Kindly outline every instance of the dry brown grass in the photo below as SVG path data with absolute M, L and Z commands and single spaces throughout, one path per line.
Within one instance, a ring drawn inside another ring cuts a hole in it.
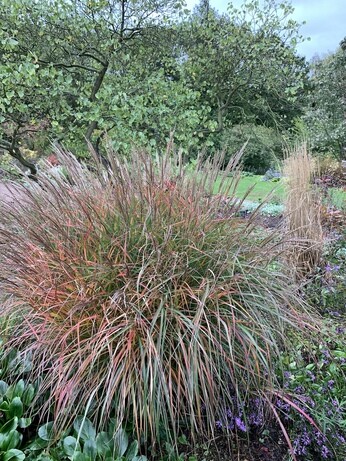
M 296 147 L 289 152 L 284 164 L 284 174 L 288 179 L 287 186 L 286 209 L 286 222 L 291 249 L 288 253 L 289 264 L 295 275 L 295 277 L 299 279 L 311 273 L 319 262 L 321 257 L 323 241 L 323 232 L 321 222 L 321 204 L 319 196 L 313 185 L 313 179 L 318 173 L 318 162 L 308 153 L 307 144 L 305 143 Z

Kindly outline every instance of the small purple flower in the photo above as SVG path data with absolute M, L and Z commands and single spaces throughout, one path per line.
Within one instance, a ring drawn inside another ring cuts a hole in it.
M 338 403 L 337 399 L 332 399 L 332 401 L 331 401 L 333 406 L 336 408 L 339 408 L 339 401 Z
M 261 426 L 264 422 L 263 414 L 261 414 L 258 412 L 253 412 L 249 414 L 248 421 L 250 425 L 255 426 Z
M 337 437 L 339 441 L 343 444 L 345 444 L 346 442 L 346 440 L 344 436 L 339 434 L 337 434 Z
M 223 425 L 221 421 L 219 419 L 215 424 L 217 429 L 222 429 L 223 427 Z
M 315 430 L 314 432 L 315 438 L 316 441 L 318 446 L 320 446 L 324 444 L 326 440 L 326 436 L 320 431 Z
M 321 449 L 321 454 L 322 458 L 327 459 L 329 456 L 330 452 L 328 448 L 324 445 L 323 445 Z
M 325 270 L 327 273 L 336 272 L 340 269 L 341 266 L 339 265 L 333 265 L 333 266 L 328 263 L 327 264 L 325 267 Z
M 288 413 L 290 411 L 291 407 L 289 404 L 280 399 L 277 399 L 276 404 L 277 407 L 281 410 Z
M 323 357 L 323 361 L 322 359 L 323 364 L 328 365 L 330 362 L 330 356 L 331 358 L 329 351 L 327 349 L 323 349 L 321 352 L 321 353 Z
M 247 429 L 243 421 L 238 417 L 235 418 L 235 423 L 238 429 L 244 432 L 248 431 L 247 430 Z
M 234 422 L 233 420 L 227 424 L 227 428 L 229 431 L 233 431 L 235 428 Z
M 228 418 L 233 418 L 233 414 L 231 410 L 229 408 L 226 412 L 227 419 Z
M 316 375 L 315 377 L 314 373 L 309 370 L 307 370 L 307 375 L 313 383 L 316 379 Z
M 303 395 L 301 397 L 300 395 L 300 400 L 305 404 L 313 408 L 315 407 L 315 403 L 313 399 L 309 396 Z M 299 405 L 299 402 L 296 403 Z
M 294 390 L 295 393 L 300 394 L 304 394 L 305 390 L 303 386 L 299 385 L 300 386 L 297 386 Z
M 310 397 L 308 400 L 308 403 L 312 409 L 313 408 L 315 407 L 315 401 Z
M 335 382 L 334 380 L 329 380 L 327 384 L 328 388 L 331 390 L 334 388 Z
M 328 409 L 327 412 L 327 416 L 331 418 L 333 416 L 334 412 L 332 409 Z
M 344 327 L 339 326 L 337 327 L 336 328 L 336 333 L 339 334 L 344 334 L 346 330 Z
M 305 443 L 303 443 L 300 436 L 299 436 L 293 441 L 294 454 L 299 455 L 306 455 L 307 453 L 306 447 Z

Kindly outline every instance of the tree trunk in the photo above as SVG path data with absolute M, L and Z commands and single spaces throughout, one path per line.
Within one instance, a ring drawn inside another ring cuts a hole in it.
M 105 62 L 102 68 L 98 74 L 93 87 L 91 94 L 89 98 L 90 101 L 93 102 L 96 100 L 96 96 L 101 86 L 109 66 L 109 62 Z M 96 121 L 92 121 L 89 125 L 86 132 L 85 136 L 86 140 L 92 144 L 92 135 L 96 128 L 97 129 L 98 122 Z
M 22 165 L 30 170 L 30 175 L 28 176 L 32 179 L 36 180 L 37 168 L 35 164 L 29 161 L 23 157 L 23 156 L 19 148 L 20 147 L 15 146 L 11 143 L 7 141 L 2 139 L 1 141 L 0 139 L 0 149 L 4 149 L 5 150 L 14 158 L 19 161 Z

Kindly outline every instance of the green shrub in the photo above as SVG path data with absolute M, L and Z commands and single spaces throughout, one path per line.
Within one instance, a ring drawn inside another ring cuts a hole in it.
M 264 126 L 248 124 L 234 126 L 223 134 L 220 145 L 230 153 L 236 152 L 247 142 L 246 148 L 243 159 L 244 170 L 258 174 L 264 174 L 270 167 L 276 167 L 283 155 L 282 148 L 282 141 L 274 129 Z
M 134 461 L 147 461 L 146 457 L 138 454 L 138 442 L 134 440 L 131 443 L 127 432 L 122 428 L 117 428 L 113 419 L 107 425 L 107 431 L 97 432 L 91 421 L 87 418 L 79 415 L 74 421 L 72 427 L 67 429 L 60 437 L 57 437 L 54 430 L 54 422 L 49 422 L 38 428 L 37 433 L 34 439 L 25 449 L 26 457 L 27 461 Z
M 22 461 L 26 458 L 22 449 L 23 431 L 30 426 L 32 422 L 31 418 L 25 417 L 25 411 L 27 411 L 31 404 L 35 394 L 35 389 L 33 385 L 25 383 L 24 380 L 19 380 L 10 386 L 4 381 L 0 381 L 0 461 L 6 461 L 10 460 L 15 461 Z
M 239 400 L 263 393 L 269 394 L 277 384 L 273 364 L 289 342 L 286 332 L 304 329 L 307 324 L 290 282 L 279 271 L 280 265 L 271 263 L 274 257 L 272 241 L 267 237 L 252 239 L 253 222 L 242 223 L 236 216 L 241 204 L 235 205 L 227 220 L 218 216 L 223 196 L 211 194 L 220 164 L 206 165 L 194 174 L 185 174 L 168 155 L 154 162 L 147 154 L 135 153 L 128 162 L 110 155 L 111 168 L 106 172 L 100 166 L 97 177 L 68 154 L 59 153 L 68 174 L 50 178 L 44 175 L 29 189 L 23 188 L 27 199 L 11 207 L 6 205 L 0 219 L 0 258 L 1 290 L 11 296 L 5 310 L 17 319 L 6 347 L 18 348 L 23 358 L 30 355 L 32 362 L 31 378 L 40 380 L 39 394 L 47 395 L 47 401 L 40 412 L 41 416 L 54 412 L 54 420 L 59 429 L 68 428 L 75 417 L 86 410 L 98 431 L 114 416 L 117 428 L 130 420 L 139 436 L 155 442 L 163 427 L 175 442 L 180 426 L 185 423 L 192 433 L 213 432 L 221 409 L 234 404 L 234 395 Z M 227 195 L 234 186 L 231 181 Z

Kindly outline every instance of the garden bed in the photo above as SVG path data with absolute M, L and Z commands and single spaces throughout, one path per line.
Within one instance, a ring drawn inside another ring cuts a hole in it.
M 104 299 L 101 288 L 110 286 L 108 280 L 119 280 L 116 282 L 122 284 L 125 276 L 131 282 L 128 260 L 131 251 L 133 260 L 138 262 L 138 270 L 134 272 L 134 281 L 138 284 L 138 274 L 145 273 L 142 262 L 159 254 L 159 258 L 154 260 L 155 269 L 145 283 L 145 291 L 160 271 L 165 274 L 165 280 L 172 269 L 171 249 L 167 245 L 172 238 L 172 230 L 170 230 L 169 239 L 162 241 L 162 232 L 165 234 L 170 229 L 181 232 L 175 235 L 173 254 L 177 254 L 177 248 L 181 251 L 180 245 L 184 245 L 182 255 L 189 254 L 187 261 L 199 264 L 198 271 L 205 271 L 203 281 L 212 273 L 212 284 L 215 283 L 215 274 L 224 267 L 218 265 L 219 258 L 234 254 L 233 265 L 242 263 L 234 269 L 231 278 L 228 274 L 220 286 L 221 292 L 215 299 L 212 294 L 205 297 L 213 302 L 224 297 L 226 279 L 233 282 L 227 289 L 228 293 L 236 293 L 241 290 L 241 298 L 235 298 L 241 309 L 234 309 L 231 331 L 237 331 L 234 341 L 240 338 L 240 345 L 248 344 L 237 359 L 240 362 L 250 349 L 260 347 L 251 335 L 256 334 L 257 322 L 254 325 L 251 320 L 261 314 L 261 309 L 264 309 L 263 321 L 267 322 L 267 317 L 272 315 L 272 311 L 267 309 L 267 301 L 271 301 L 272 293 L 279 297 L 281 302 L 275 308 L 283 319 L 287 312 L 287 300 L 291 294 L 285 291 L 285 297 L 276 290 L 280 290 L 281 274 L 277 271 L 277 262 L 262 264 L 268 256 L 258 244 L 267 239 L 257 236 L 258 226 L 273 228 L 281 225 L 282 204 L 265 205 L 252 224 L 253 213 L 259 202 L 244 201 L 240 207 L 237 201 L 229 202 L 227 198 L 214 201 L 222 205 L 218 211 L 221 220 L 214 220 L 215 211 L 205 212 L 206 203 L 209 206 L 213 203 L 213 197 L 206 197 L 202 192 L 189 196 L 181 184 L 183 193 L 176 189 L 178 186 L 167 187 L 173 183 L 154 180 L 148 193 L 147 184 L 133 183 L 134 191 L 141 190 L 142 197 L 149 193 L 149 199 L 140 207 L 131 208 L 131 213 L 121 215 L 122 221 L 107 201 L 116 199 L 112 194 L 119 193 L 113 186 L 106 190 L 106 201 L 103 186 L 95 180 L 91 180 L 91 173 L 80 170 L 81 166 L 73 164 L 77 171 L 73 173 L 78 180 L 86 174 L 88 181 L 72 187 L 63 177 L 53 186 L 46 180 L 44 189 L 35 189 L 35 186 L 27 194 L 34 198 L 30 205 L 34 213 L 23 211 L 26 220 L 25 225 L 20 220 L 16 223 L 16 233 L 10 237 L 6 232 L 2 233 L 9 246 L 16 240 L 20 248 L 27 248 L 21 239 L 30 233 L 27 243 L 30 249 L 13 257 L 13 252 L 17 251 L 17 245 L 11 246 L 12 252 L 5 252 L 8 262 L 13 258 L 13 275 L 18 276 L 18 268 L 27 285 L 13 284 L 18 297 L 23 296 L 26 303 L 28 299 L 34 307 L 33 314 L 24 318 L 32 330 L 23 329 L 21 323 L 17 330 L 25 340 L 24 342 L 15 337 L 11 341 L 20 348 L 29 338 L 31 330 L 35 335 L 43 333 L 42 341 L 32 347 L 30 353 L 65 332 L 66 322 L 59 322 L 66 309 L 70 309 L 68 323 L 72 321 L 74 316 L 82 316 L 80 322 L 86 321 L 92 315 L 92 329 L 100 317 L 95 311 L 83 317 L 85 309 L 96 309 L 95 299 Z M 256 366 L 264 367 L 264 381 L 268 376 L 277 376 L 276 385 L 282 386 L 290 400 L 288 402 L 275 397 L 270 399 L 279 415 L 269 415 L 255 424 L 251 422 L 250 407 L 239 408 L 239 401 L 233 402 L 233 412 L 226 413 L 230 429 L 223 434 L 221 427 L 225 422 L 215 421 L 215 431 L 212 441 L 206 436 L 192 445 L 189 431 L 179 435 L 179 456 L 174 449 L 170 451 L 167 441 L 162 441 L 161 453 L 152 457 L 155 461 L 230 461 L 233 452 L 233 460 L 268 461 L 288 459 L 288 435 L 298 460 L 342 459 L 333 456 L 333 446 L 343 454 L 342 442 L 344 435 L 342 427 L 345 409 L 343 401 L 345 393 L 344 374 L 346 370 L 345 329 L 344 328 L 345 306 L 344 306 L 343 290 L 345 289 L 346 257 L 345 236 L 342 235 L 342 226 L 338 238 L 334 228 L 333 241 L 325 251 L 320 267 L 312 274 L 307 287 L 301 286 L 301 292 L 307 301 L 313 302 L 320 314 L 325 315 L 323 324 L 316 316 L 318 328 L 313 337 L 300 336 L 293 341 L 291 351 L 281 342 L 280 350 L 273 350 L 267 358 L 268 362 L 275 354 L 276 368 L 266 368 L 266 360 L 262 363 L 256 358 Z M 17 425 L 14 430 L 25 437 L 21 448 L 26 453 L 28 461 L 61 461 L 71 455 L 71 443 L 76 445 L 76 422 L 73 429 L 69 427 L 66 433 L 68 441 L 61 439 L 52 449 L 43 437 L 48 437 L 38 420 L 32 421 L 30 429 Z M 63 381 L 77 369 L 82 358 L 86 368 L 90 362 L 89 344 L 93 337 L 89 337 L 89 342 L 80 336 L 70 344 L 73 350 L 76 344 L 84 349 L 72 369 L 69 361 L 73 355 L 65 355 L 65 348 L 60 351 L 61 356 L 54 355 L 60 346 L 55 343 L 50 361 L 58 360 L 59 366 L 53 367 L 50 374 L 59 372 L 59 367 L 66 360 L 67 367 L 63 374 L 50 381 L 51 377 L 48 373 L 45 378 L 45 389 L 49 386 L 55 387 L 58 377 Z M 131 242 L 126 241 L 126 251 L 124 251 L 125 245 L 119 241 L 114 247 L 114 232 L 109 230 L 109 220 L 112 219 L 117 226 L 122 226 L 124 221 L 136 237 Z M 114 271 L 103 248 L 113 245 L 111 254 L 120 251 L 118 257 L 125 257 L 125 263 L 120 274 L 111 272 L 111 278 L 104 276 L 109 270 Z M 25 189 L 1 186 L 0 192 L 5 208 L 17 199 L 26 197 Z M 122 180 L 126 186 L 122 190 L 124 195 L 120 202 L 114 201 L 118 213 L 124 213 L 123 206 L 130 206 L 133 196 L 128 195 L 128 186 L 133 177 L 126 177 L 126 170 L 119 176 L 117 186 Z M 188 314 L 194 319 L 196 315 L 194 304 L 192 314 L 191 307 L 187 301 L 192 291 L 179 298 L 179 309 L 171 306 L 178 316 L 164 328 L 180 323 L 179 310 L 183 304 L 186 311 L 182 322 L 186 322 Z M 146 300 L 146 314 L 134 323 L 134 338 L 148 323 L 151 313 L 150 308 L 157 305 Z M 83 309 L 75 310 L 75 306 L 78 306 L 81 287 L 88 286 L 88 290 L 94 290 L 100 282 L 99 276 L 106 277 L 89 300 L 89 305 L 83 297 Z M 97 440 L 96 430 L 89 424 L 89 435 L 87 433 L 78 449 L 83 450 Z M 65 280 L 60 290 L 54 290 L 54 297 L 48 283 L 47 291 L 40 295 L 38 287 L 41 289 L 48 280 Z M 149 204 L 162 217 L 153 222 L 150 213 L 143 215 L 142 206 Z M 150 228 L 152 238 L 156 240 L 153 248 L 151 240 L 143 239 L 143 218 L 146 227 L 156 225 Z M 157 293 L 158 299 L 161 299 L 163 286 L 160 277 L 149 291 L 161 288 Z M 176 344 L 170 355 L 177 353 L 182 346 L 185 355 L 189 342 Z M 80 399 L 74 403 L 78 411 L 72 405 L 73 417 L 79 418 Z M 266 330 L 261 330 L 260 339 L 266 341 L 267 330 L 270 331 L 272 325 L 266 323 Z M 192 287 L 194 299 L 200 299 L 201 286 Z M 130 365 L 128 368 L 129 378 L 124 382 L 125 391 L 127 383 L 135 382 Z M 192 285 L 196 278 L 195 266 L 187 279 Z M 246 227 L 253 226 L 252 240 L 247 240 Z M 73 264 L 66 264 L 67 255 L 74 251 Z M 214 339 L 209 336 L 199 339 L 199 346 Z M 144 442 L 142 448 L 149 458 L 153 447 L 146 447 Z M 162 254 L 168 251 L 169 258 L 164 266 L 162 266 Z M 100 350 L 99 360 L 102 362 L 104 355 L 109 353 L 109 349 Z M 97 349 L 104 334 L 101 330 L 97 332 L 100 339 L 94 343 Z M 47 352 L 45 348 L 37 351 L 45 361 Z M 325 430 L 325 434 L 310 423 L 316 418 L 318 426 Z M 210 331 L 214 324 L 208 319 L 205 331 Z M 104 329 L 109 324 L 109 316 L 114 311 L 108 310 Z M 133 355 L 138 353 L 134 342 L 126 342 L 133 348 Z M 148 247 L 148 253 L 139 258 L 136 255 Z M 213 315 L 213 304 L 208 305 L 208 316 Z M 72 291 L 77 279 L 81 285 L 77 291 Z M 144 364 L 158 356 L 144 357 Z M 209 245 L 195 251 L 206 240 Z M 206 265 L 205 259 L 211 250 L 211 258 Z M 36 326 L 45 318 L 41 331 Z M 165 433 L 162 428 L 155 436 L 160 437 Z M 189 337 L 190 328 L 185 331 L 183 338 Z M 55 391 L 64 396 L 64 387 Z M 66 240 L 65 236 L 74 231 L 73 237 Z M 160 252 L 152 252 L 155 246 L 160 246 Z M 227 313 L 220 319 L 224 322 L 228 321 Z M 256 306 L 253 305 L 253 293 L 256 293 Z M 184 274 L 185 262 L 178 272 Z M 129 425 L 129 432 L 133 435 L 134 426 Z M 148 334 L 154 334 L 156 322 Z M 329 411 L 327 420 L 323 420 L 323 414 Z M 47 321 L 50 324 L 50 329 L 43 329 Z M 262 299 L 261 291 L 265 286 L 265 297 Z M 231 384 L 232 374 L 225 375 Z M 269 350 L 272 346 L 270 337 L 267 344 Z M 242 325 L 249 325 L 251 334 Z M 4 367 L 2 367 L 3 378 L 7 374 Z M 220 222 L 230 217 L 228 224 Z M 3 277 L 9 266 L 3 267 Z M 59 305 L 59 310 L 52 316 L 51 314 Z M 88 329 L 83 331 L 85 336 L 90 334 Z M 277 416 L 285 429 L 280 428 Z M 11 393 L 5 397 L 9 399 L 15 395 Z M 17 461 L 25 459 L 18 454 Z M 239 208 L 235 216 L 232 209 Z M 180 416 L 184 420 L 185 408 Z M 139 225 L 135 225 L 134 218 L 138 219 Z M 303 315 L 298 322 L 305 322 Z M 162 231 L 162 223 L 168 220 Z M 170 347 L 173 339 L 170 339 L 167 347 Z M 255 379 L 251 371 L 249 379 Z M 90 398 L 85 394 L 80 396 L 86 399 Z M 51 405 L 54 405 L 54 398 L 51 396 Z M 161 402 L 153 402 L 152 405 L 160 405 Z M 75 335 L 74 327 L 69 334 Z M 3 222 L 12 222 L 7 217 Z M 231 385 L 232 399 L 235 396 Z M 181 290 L 177 291 L 177 296 L 181 296 Z M 249 301 L 243 308 L 241 303 Z M 244 392 L 244 400 L 247 398 L 247 392 Z M 31 287 L 26 293 L 25 286 Z M 76 219 L 74 227 L 70 223 Z M 188 235 L 188 245 L 184 243 Z M 114 296 L 114 288 L 109 288 Z M 34 372 L 41 362 L 37 362 Z M 227 366 L 232 366 L 232 362 L 227 362 Z M 118 406 L 123 404 L 118 398 Z M 98 209 L 94 208 L 97 199 Z M 293 338 L 285 337 L 288 342 Z M 83 380 L 79 381 L 83 389 Z M 248 392 L 254 392 L 254 386 Z M 16 447 L 20 447 L 19 438 Z M 84 453 L 78 459 L 83 460 Z M 137 288 L 132 293 L 135 297 Z M 172 226 L 169 220 L 174 219 Z M 51 337 L 51 329 L 55 332 Z M 8 374 L 13 379 L 14 374 Z M 52 413 L 46 415 L 52 418 Z

